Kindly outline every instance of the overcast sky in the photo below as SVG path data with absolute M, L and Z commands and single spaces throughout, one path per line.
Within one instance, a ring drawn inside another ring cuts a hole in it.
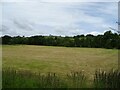
M 5 35 L 10 35 L 14 36 L 19 35 L 23 36 L 42 35 L 56 35 L 71 36 L 83 34 L 88 34 L 88 33 L 96 35 L 97 34 L 101 34 L 110 29 L 108 27 L 118 28 L 117 27 L 116 21 L 118 21 L 118 5 L 117 0 L 110 0 L 115 2 L 107 2 L 109 0 L 104 0 L 105 2 L 97 2 L 102 0 L 92 0 L 96 2 L 88 2 L 88 0 L 84 0 L 84 2 L 79 2 L 79 0 L 65 0 L 61 0 L 61 2 L 57 0 L 19 0 L 2 0 L 2 3 L 0 3 L 0 8 L 2 8 L 2 12 L 0 12 L 0 17 L 2 17 L 2 22 L 0 22 L 0 26 L 2 26 L 2 34 Z

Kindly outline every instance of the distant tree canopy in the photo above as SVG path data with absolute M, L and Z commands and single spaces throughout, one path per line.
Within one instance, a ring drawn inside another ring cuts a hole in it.
M 114 33 L 110 32 L 112 31 L 108 31 L 103 34 L 105 35 L 98 35 L 96 36 L 89 34 L 85 36 L 86 35 L 79 35 L 72 37 L 67 37 L 69 36 L 64 37 L 58 36 L 51 36 L 53 35 L 47 36 L 40 36 L 42 35 L 36 36 L 26 37 L 22 36 L 24 37 L 18 36 L 13 37 L 6 35 L 1 37 L 0 39 L 2 39 L 2 43 L 3 45 L 6 44 L 10 45 L 19 44 L 34 45 L 39 45 L 54 46 L 58 46 L 73 47 L 82 47 L 97 48 L 103 48 L 114 49 L 112 48 L 120 49 L 120 34 Z

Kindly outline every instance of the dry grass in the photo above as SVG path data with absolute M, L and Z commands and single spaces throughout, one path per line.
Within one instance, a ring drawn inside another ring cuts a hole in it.
M 90 75 L 94 74 L 95 70 L 100 68 L 106 70 L 108 70 L 112 68 L 117 68 L 118 60 L 118 50 L 113 49 L 109 49 L 91 48 L 77 48 L 59 47 L 46 46 L 22 45 L 6 45 L 2 47 L 3 58 L 2 62 L 3 64 L 3 68 L 9 67 L 13 67 L 17 69 L 29 70 L 39 72 L 54 72 L 58 73 L 63 74 L 67 72 L 74 71 L 84 70 L 87 75 Z

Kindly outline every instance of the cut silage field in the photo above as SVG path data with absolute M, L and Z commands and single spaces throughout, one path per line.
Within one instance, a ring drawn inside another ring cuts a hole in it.
M 65 74 L 71 71 L 79 71 L 84 70 L 85 74 L 86 72 L 88 76 L 94 74 L 95 70 L 100 69 L 100 68 L 104 70 L 109 70 L 112 68 L 116 69 L 118 66 L 118 50 L 114 49 L 110 49 L 92 48 L 81 48 L 61 47 L 47 46 L 43 46 L 25 45 L 3 45 L 2 48 L 2 64 L 3 68 L 14 67 L 17 71 L 18 69 L 23 70 L 29 70 L 35 72 L 40 72 L 44 73 L 49 72 L 53 72 L 63 74 Z

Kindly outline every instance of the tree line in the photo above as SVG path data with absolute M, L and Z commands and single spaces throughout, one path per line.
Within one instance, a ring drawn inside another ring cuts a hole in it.
M 45 36 L 39 35 L 28 37 L 20 36 L 16 36 L 12 37 L 7 35 L 2 36 L 0 39 L 2 39 L 2 44 L 5 45 L 13 45 L 18 44 L 33 45 L 38 45 L 53 46 L 58 46 L 73 47 L 82 47 L 97 48 L 106 48 L 111 49 L 115 48 L 116 49 L 120 49 L 120 34 L 114 33 L 113 33 L 110 31 L 106 31 L 103 35 L 99 35 L 95 36 L 91 34 L 83 35 L 79 35 L 71 37 L 69 36 L 61 37 L 63 36 L 51 36 L 53 35 Z

